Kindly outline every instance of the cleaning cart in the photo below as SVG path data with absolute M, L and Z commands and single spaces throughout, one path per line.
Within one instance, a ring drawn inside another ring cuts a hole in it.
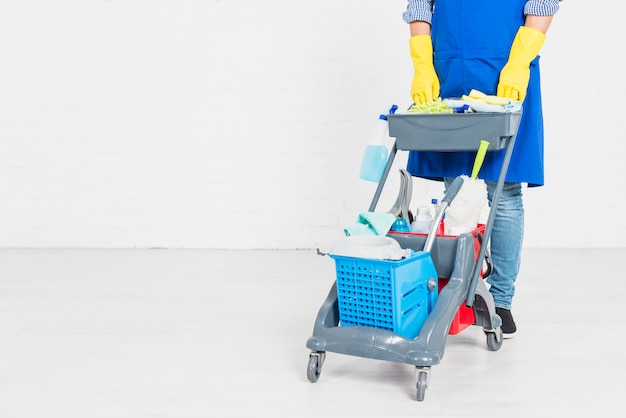
M 444 354 L 447 337 L 471 325 L 481 326 L 486 336 L 487 349 L 498 351 L 502 344 L 501 318 L 496 314 L 493 299 L 484 281 L 489 240 L 521 117 L 520 111 L 446 114 L 401 113 L 388 115 L 389 135 L 396 138 L 368 211 L 374 212 L 395 157 L 398 151 L 441 151 L 446 152 L 477 151 L 482 141 L 489 141 L 487 151 L 502 151 L 504 155 L 487 222 L 473 231 L 455 236 L 442 235 L 438 225 L 463 183 L 462 177 L 457 177 L 447 190 L 437 211 L 429 234 L 393 233 L 388 234 L 402 249 L 411 251 L 410 255 L 400 260 L 388 260 L 329 254 L 335 261 L 336 277 L 315 319 L 313 334 L 306 342 L 306 347 L 311 350 L 307 367 L 307 379 L 313 383 L 318 381 L 327 352 L 409 364 L 416 369 L 416 399 L 423 402 L 432 367 L 440 363 Z

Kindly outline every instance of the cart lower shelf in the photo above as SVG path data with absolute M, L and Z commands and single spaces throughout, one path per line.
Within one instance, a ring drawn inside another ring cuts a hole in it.
M 473 235 L 464 234 L 454 239 L 456 245 L 452 258 L 449 254 L 443 254 L 437 260 L 454 259 L 453 266 L 439 266 L 443 270 L 451 270 L 448 282 L 441 290 L 433 308 L 423 324 L 418 336 L 412 339 L 404 337 L 388 330 L 363 326 L 341 326 L 340 321 L 336 281 L 332 286 L 316 317 L 313 334 L 306 342 L 306 347 L 311 350 L 307 368 L 307 379 L 313 383 L 318 381 L 327 352 L 409 364 L 417 368 L 417 401 L 423 401 L 431 367 L 440 363 L 444 353 L 447 337 L 453 320 L 461 304 L 465 301 L 476 261 Z M 501 319 L 495 312 L 493 299 L 482 279 L 477 284 L 473 307 L 477 326 L 482 326 L 486 336 L 487 348 L 492 351 L 500 349 L 502 342 Z

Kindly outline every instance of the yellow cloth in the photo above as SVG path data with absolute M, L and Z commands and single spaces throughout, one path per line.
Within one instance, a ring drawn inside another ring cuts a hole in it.
M 530 77 L 530 71 L 529 67 L 532 60 L 536 58 L 547 36 L 542 32 L 533 28 L 522 26 L 518 30 L 513 42 L 510 52 L 508 61 L 501 71 L 497 92 L 497 96 L 508 98 L 522 102 L 524 100 Z

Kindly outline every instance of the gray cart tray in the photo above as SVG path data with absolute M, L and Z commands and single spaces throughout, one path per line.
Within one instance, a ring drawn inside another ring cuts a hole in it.
M 476 151 L 479 147 L 481 140 L 487 140 L 490 144 L 487 150 L 492 151 L 505 148 L 509 139 L 516 134 L 521 118 L 522 112 L 510 112 L 502 113 L 488 112 L 480 113 L 458 113 L 453 114 L 439 113 L 431 114 L 409 113 L 388 115 L 389 135 L 396 138 L 396 145 L 398 150 L 444 151 Z

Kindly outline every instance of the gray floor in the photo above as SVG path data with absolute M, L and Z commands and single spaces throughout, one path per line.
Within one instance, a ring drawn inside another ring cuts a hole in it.
M 520 332 L 495 352 L 487 350 L 483 331 L 475 326 L 448 338 L 442 363 L 434 366 L 424 402 L 415 402 L 415 372 L 410 365 L 328 353 L 319 382 L 310 384 L 305 376 L 309 352 L 305 345 L 318 310 L 334 279 L 334 261 L 310 251 L 82 250 L 0 250 L 0 417 L 80 418 L 277 416 L 284 417 L 362 417 L 564 416 L 570 411 L 578 416 L 623 417 L 626 410 L 626 368 L 624 314 L 626 282 L 623 271 L 626 250 L 525 250 L 514 311 Z

